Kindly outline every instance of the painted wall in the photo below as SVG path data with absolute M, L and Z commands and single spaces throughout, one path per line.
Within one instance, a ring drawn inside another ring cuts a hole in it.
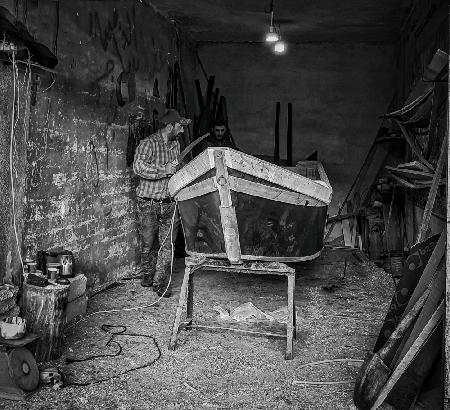
M 281 102 L 280 158 L 286 158 L 285 140 L 288 102 L 293 103 L 293 160 L 301 160 L 318 149 L 319 159 L 323 162 L 334 190 L 333 200 L 330 211 L 332 215 L 336 210 L 338 202 L 343 200 L 365 157 L 379 127 L 378 115 L 384 114 L 393 90 L 394 71 L 392 47 L 360 44 L 300 44 L 290 45 L 287 55 L 275 56 L 264 44 L 216 44 L 206 43 L 199 45 L 199 55 L 209 75 L 214 75 L 221 94 L 226 96 L 230 128 L 238 146 L 243 150 L 252 154 L 273 155 L 275 107 L 277 101 Z
M 42 0 L 30 3 L 20 2 L 18 8 L 10 1 L 9 10 L 25 23 L 32 34 L 56 54 L 59 60 L 55 74 L 34 71 L 39 77 L 32 76 L 36 84 L 35 103 L 31 107 L 27 153 L 16 160 L 27 165 L 26 195 L 21 194 L 21 199 L 26 200 L 23 240 L 20 246 L 31 245 L 34 251 L 60 247 L 74 251 L 77 269 L 87 275 L 90 289 L 99 288 L 119 276 L 132 274 L 136 262 L 138 242 L 136 232 L 135 193 L 136 180 L 125 160 L 128 137 L 128 115 L 140 113 L 151 118 L 152 109 L 164 112 L 169 64 L 180 63 L 188 107 L 194 107 L 194 80 L 196 74 L 195 45 L 182 33 L 145 3 L 133 1 L 82 1 L 58 2 Z M 123 72 L 133 72 L 136 80 L 136 99 L 123 105 L 119 106 L 116 91 L 119 75 Z M 158 79 L 160 99 L 153 95 L 154 79 Z M 5 140 L 7 127 L 2 127 L 0 140 Z M 4 267 L 7 259 L 1 255 L 0 261 Z M 9 96 L 5 93 L 1 98 L 7 103 Z M 14 273 L 18 276 L 17 266 Z

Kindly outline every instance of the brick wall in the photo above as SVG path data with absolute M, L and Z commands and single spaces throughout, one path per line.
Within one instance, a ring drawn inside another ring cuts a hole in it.
M 18 160 L 26 164 L 26 195 L 22 193 L 22 199 L 26 200 L 22 248 L 30 244 L 34 250 L 62 247 L 74 253 L 77 269 L 87 276 L 89 289 L 99 288 L 119 276 L 133 273 L 137 255 L 137 240 L 134 190 L 136 181 L 125 161 L 128 136 L 128 115 L 140 112 L 148 116 L 154 108 L 163 113 L 167 91 L 168 65 L 180 61 L 188 108 L 194 112 L 194 80 L 196 73 L 195 46 L 177 28 L 144 2 L 130 1 L 82 1 L 58 2 L 41 0 L 29 4 L 25 15 L 24 2 L 19 2 L 18 17 L 25 22 L 30 32 L 57 55 L 59 62 L 56 68 L 57 74 L 39 72 L 35 104 L 31 106 L 27 155 Z M 118 104 L 116 91 L 119 74 L 131 71 L 135 73 L 136 99 L 122 106 Z M 154 79 L 158 80 L 161 98 L 153 97 Z M 8 9 L 14 14 L 15 10 L 12 0 Z M 6 257 L 0 255 L 0 263 L 6 264 Z

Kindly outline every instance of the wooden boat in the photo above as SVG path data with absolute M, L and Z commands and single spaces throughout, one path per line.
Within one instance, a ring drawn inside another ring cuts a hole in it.
M 222 258 L 228 258 L 231 263 L 238 263 L 242 260 L 260 260 L 286 262 L 294 262 L 314 259 L 318 257 L 323 246 L 323 236 L 327 214 L 327 208 L 331 199 L 332 189 L 322 165 L 316 161 L 304 161 L 291 168 L 281 167 L 230 148 L 219 147 L 207 149 L 172 176 L 169 182 L 169 191 L 177 201 L 186 243 L 186 251 L 189 255 Z

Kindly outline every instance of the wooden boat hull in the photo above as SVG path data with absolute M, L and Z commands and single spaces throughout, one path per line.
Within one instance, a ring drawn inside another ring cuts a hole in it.
M 168 187 L 177 200 L 186 244 L 186 252 L 191 255 L 226 258 L 237 264 L 240 260 L 267 260 L 285 262 L 293 262 L 313 259 L 317 257 L 322 249 L 328 202 L 331 198 L 331 188 L 326 177 L 320 179 L 320 183 L 285 169 L 228 148 L 210 148 L 183 169 L 172 177 Z M 271 173 L 251 172 L 255 167 L 231 167 L 238 156 L 248 162 L 257 160 L 256 164 Z M 302 183 L 314 189 L 302 189 Z M 277 174 L 282 175 L 278 181 Z

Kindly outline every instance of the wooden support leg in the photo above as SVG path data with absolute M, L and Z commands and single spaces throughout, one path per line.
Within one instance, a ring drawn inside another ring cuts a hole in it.
M 179 328 L 180 327 L 181 319 L 184 307 L 186 305 L 187 295 L 188 286 L 191 272 L 191 266 L 188 264 L 185 268 L 185 273 L 182 284 L 180 292 L 180 297 L 175 317 L 172 332 L 171 338 L 169 344 L 169 350 L 174 350 L 176 347 L 177 340 Z
M 295 274 L 288 274 L 288 310 L 287 333 L 287 342 L 285 358 L 287 360 L 293 359 L 293 339 L 295 326 L 294 303 L 295 278 Z
M 186 329 L 190 330 L 191 329 L 190 325 L 192 325 L 193 315 L 193 304 L 194 282 L 194 272 L 189 275 L 188 285 L 187 296 L 187 320 Z
M 296 339 L 297 339 L 297 331 L 296 314 L 295 295 L 295 272 L 294 274 L 293 295 L 293 338 Z

